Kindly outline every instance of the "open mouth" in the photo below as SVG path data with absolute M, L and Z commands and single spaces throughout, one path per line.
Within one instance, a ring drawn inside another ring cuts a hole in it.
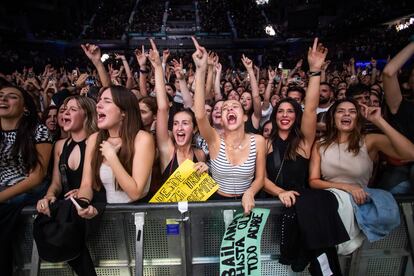
M 350 126 L 352 122 L 353 121 L 349 118 L 345 118 L 341 119 L 341 124 L 346 126 Z
M 185 141 L 186 136 L 184 132 L 177 132 L 176 135 L 176 140 L 177 142 L 181 142 L 181 143 Z
M 102 113 L 98 113 L 98 122 L 99 122 L 103 121 L 106 117 L 106 115 Z
M 229 124 L 233 124 L 237 122 L 237 116 L 235 114 L 231 113 L 227 115 L 227 120 Z

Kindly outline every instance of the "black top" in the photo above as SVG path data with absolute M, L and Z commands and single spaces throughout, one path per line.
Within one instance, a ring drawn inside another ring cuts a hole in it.
M 174 152 L 173 158 L 169 163 L 164 171 L 161 176 L 161 183 L 163 184 L 179 166 L 177 158 L 177 155 L 175 149 Z M 193 162 L 197 164 L 198 160 L 196 156 L 193 151 Z
M 266 160 L 266 169 L 268 178 L 278 186 L 286 190 L 299 190 L 304 188 L 308 188 L 308 181 L 309 159 L 307 159 L 298 154 L 296 156 L 296 160 L 288 160 L 286 157 L 277 181 L 275 181 L 286 150 L 288 146 L 288 142 L 279 137 L 272 142 L 273 152 L 268 154 Z M 278 153 L 279 153 L 280 163 L 275 165 L 275 159 L 273 155 Z
M 255 128 L 253 125 L 251 116 L 249 116 L 247 121 L 245 123 L 245 132 L 248 133 L 256 134 L 260 134 L 260 130 Z
M 390 111 L 389 114 L 389 120 L 391 125 L 397 130 L 405 136 L 412 142 L 414 143 L 414 104 L 403 99 L 400 104 L 399 108 L 396 114 L 392 115 Z
M 61 175 L 63 194 L 73 189 L 78 189 L 80 186 L 82 178 L 83 169 L 85 153 L 86 145 L 86 139 L 81 141 L 77 142 L 72 139 L 67 139 L 64 144 L 60 158 L 59 165 Z M 78 144 L 80 151 L 80 162 L 78 168 L 75 170 L 73 170 L 69 167 L 68 162 L 69 157 L 73 150 Z M 65 176 L 67 181 L 64 180 Z M 67 184 L 64 183 L 67 182 Z

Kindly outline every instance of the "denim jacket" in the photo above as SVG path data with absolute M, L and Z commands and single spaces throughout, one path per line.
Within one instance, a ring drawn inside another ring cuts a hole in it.
M 352 196 L 350 197 L 353 206 L 355 217 L 360 228 L 367 237 L 370 242 L 378 241 L 388 235 L 391 231 L 399 226 L 400 222 L 400 218 L 399 207 L 391 193 L 384 190 L 379 189 L 365 188 L 365 191 L 369 194 L 367 202 L 361 205 L 357 205 Z

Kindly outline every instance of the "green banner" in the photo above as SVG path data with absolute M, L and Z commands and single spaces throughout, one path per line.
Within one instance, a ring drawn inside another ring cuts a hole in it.
M 245 276 L 249 275 L 256 276 L 261 276 L 261 254 L 260 248 L 261 236 L 270 211 L 270 209 L 254 208 L 249 216 L 245 216 L 241 213 L 234 216 L 233 220 L 226 230 L 221 244 L 220 253 L 220 276 Z

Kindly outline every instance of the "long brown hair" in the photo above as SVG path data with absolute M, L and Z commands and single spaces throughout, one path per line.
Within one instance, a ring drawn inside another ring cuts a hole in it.
M 140 130 L 143 130 L 143 125 L 141 119 L 138 100 L 132 92 L 123 86 L 110 86 L 101 91 L 100 95 L 108 89 L 110 90 L 114 103 L 124 114 L 124 115 L 119 135 L 122 141 L 122 145 L 118 153 L 119 160 L 125 169 L 129 174 L 132 174 L 133 157 L 135 152 L 134 142 L 137 134 Z M 95 188 L 100 188 L 102 184 L 99 173 L 101 165 L 103 161 L 103 157 L 99 149 L 101 143 L 109 138 L 109 134 L 108 130 L 100 129 L 97 137 L 92 164 L 92 171 L 94 172 L 95 180 Z M 119 184 L 115 180 L 116 189 L 119 189 Z
M 335 121 L 335 114 L 340 104 L 345 102 L 349 102 L 355 106 L 357 113 L 356 124 L 349 137 L 348 146 L 348 151 L 353 152 L 355 156 L 358 154 L 361 146 L 361 141 L 363 137 L 362 129 L 363 119 L 358 103 L 354 99 L 348 98 L 337 101 L 331 106 L 327 112 L 326 117 L 326 131 L 322 138 L 320 142 L 319 141 L 320 146 L 325 147 L 325 151 L 331 144 L 338 142 L 339 136 L 339 132 L 336 126 Z
M 270 135 L 270 141 L 272 142 L 276 140 L 279 136 L 278 131 L 279 133 L 279 128 L 276 121 L 276 115 L 281 104 L 284 103 L 288 103 L 292 105 L 294 109 L 295 115 L 295 120 L 291 128 L 287 139 L 288 145 L 286 152 L 286 158 L 289 160 L 296 160 L 297 153 L 297 149 L 300 147 L 300 143 L 304 136 L 301 130 L 301 126 L 302 114 L 303 114 L 301 106 L 294 99 L 290 98 L 285 98 L 277 103 L 273 110 L 271 115 L 272 131 Z

